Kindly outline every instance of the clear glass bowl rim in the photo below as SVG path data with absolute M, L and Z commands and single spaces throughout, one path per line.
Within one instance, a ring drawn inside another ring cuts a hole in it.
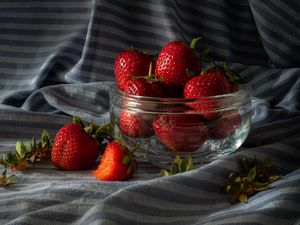
M 136 95 L 128 94 L 120 91 L 116 83 L 113 83 L 109 88 L 109 94 L 112 95 L 116 96 L 120 96 L 120 98 L 124 98 L 136 101 L 157 103 L 157 101 L 162 102 L 165 104 L 184 103 L 198 101 L 198 102 L 203 101 L 205 102 L 210 101 L 225 101 L 230 99 L 232 101 L 236 102 L 240 102 L 245 100 L 250 99 L 251 93 L 251 87 L 248 85 L 242 84 L 244 85 L 239 85 L 239 90 L 235 92 L 225 94 L 221 95 L 210 96 L 197 98 L 188 98 L 180 97 L 182 98 L 162 97 L 138 96 Z

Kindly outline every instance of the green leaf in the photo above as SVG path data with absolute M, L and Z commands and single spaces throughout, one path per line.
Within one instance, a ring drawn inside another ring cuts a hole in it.
M 7 185 L 14 183 L 14 178 L 17 176 L 13 175 L 11 175 L 7 177 L 5 181 L 6 182 L 6 186 Z
M 281 176 L 273 175 L 274 176 L 270 176 L 269 179 L 270 182 L 273 182 L 278 180 L 281 179 Z
M 15 145 L 15 150 L 18 155 L 21 155 L 22 150 L 21 143 L 20 141 L 17 141 Z
M 81 118 L 77 116 L 73 116 L 72 121 L 74 123 L 79 125 L 84 128 L 85 126 L 85 125 Z
M 93 126 L 94 125 L 90 124 L 89 125 L 84 127 L 85 132 L 89 135 L 91 136 L 93 133 Z
M 227 185 L 226 188 L 226 192 L 229 193 L 232 189 L 231 185 Z
M 41 138 L 41 142 L 44 143 L 48 143 L 51 139 L 50 134 L 45 130 L 43 130 Z
M 240 185 L 240 189 L 243 190 L 245 186 L 243 182 L 241 182 Z
M 11 165 L 15 164 L 18 160 L 17 156 L 11 152 L 5 152 L 3 155 L 3 159 L 7 164 Z
M 190 169 L 193 164 L 192 162 L 192 158 L 191 155 L 187 155 L 189 156 L 186 156 L 185 160 L 187 163 L 187 168 Z
M 253 190 L 257 192 L 263 191 L 270 188 L 270 186 L 268 185 L 264 186 L 253 187 Z
M 231 179 L 234 178 L 235 174 L 234 172 L 231 172 L 228 177 L 229 178 Z
M 265 182 L 253 181 L 252 184 L 253 187 L 258 187 L 265 186 L 269 185 L 270 182 Z
M 174 161 L 174 163 L 179 164 L 180 164 L 181 160 L 180 156 L 178 155 L 176 155 Z
M 236 183 L 241 183 L 242 181 L 240 176 L 239 176 L 235 178 L 234 181 Z
M 180 169 L 180 165 L 176 162 L 174 162 L 171 166 L 170 174 L 173 175 L 181 172 Z
M 167 170 L 163 169 L 161 169 L 160 172 L 162 176 L 170 176 L 170 174 Z
M 248 178 L 250 182 L 254 181 L 254 180 L 256 176 L 256 167 L 253 167 L 249 172 L 247 178 L 248 176 Z
M 239 197 L 239 201 L 243 203 L 247 203 L 248 202 L 248 198 L 246 194 L 241 194 Z
M 36 140 L 35 136 L 32 136 L 32 143 L 31 144 L 33 148 L 35 148 L 37 144 L 36 145 Z
M 195 49 L 199 40 L 203 38 L 202 37 L 198 37 L 193 39 L 192 40 L 190 44 L 190 48 Z
M 123 158 L 122 163 L 125 164 L 129 164 L 131 160 L 132 156 L 128 154 L 126 154 Z
M 180 168 L 179 169 L 180 172 L 187 171 L 188 169 L 188 165 L 186 160 L 182 160 L 180 164 L 179 165 Z

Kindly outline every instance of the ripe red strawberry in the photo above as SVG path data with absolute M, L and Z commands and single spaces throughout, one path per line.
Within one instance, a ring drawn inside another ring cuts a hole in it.
M 116 80 L 119 87 L 121 91 L 124 91 L 126 86 L 126 82 L 134 76 L 147 76 L 149 70 L 149 66 L 152 61 L 153 64 L 153 62 L 152 58 L 148 55 L 140 52 L 136 50 L 126 50 L 121 52 L 116 56 L 114 64 L 114 71 Z
M 155 116 L 153 124 L 153 128 L 157 137 L 169 150 L 177 152 L 181 151 L 182 152 L 188 152 L 197 150 L 208 138 L 208 128 L 197 115 L 170 114 L 159 115 Z
M 125 87 L 126 85 L 124 92 L 128 94 L 140 96 L 157 97 L 163 97 L 165 92 L 164 89 L 163 85 L 157 82 L 148 82 L 146 79 L 142 78 L 138 78 L 136 79 L 131 79 L 127 81 Z
M 150 115 L 135 112 L 131 112 L 125 109 L 123 109 L 120 113 L 120 128 L 121 132 L 129 136 L 134 137 L 148 137 L 152 135 L 153 134 L 152 125 L 153 117 Z
M 151 88 L 150 83 L 148 83 L 146 79 L 142 78 L 137 78 L 139 79 L 131 79 L 126 82 L 125 88 L 124 92 L 128 94 L 140 96 L 150 96 L 152 92 Z
M 171 41 L 163 47 L 158 57 L 156 64 L 155 73 L 156 77 L 160 79 L 163 84 L 175 86 L 181 86 L 185 84 L 192 76 L 200 73 L 201 69 L 201 65 L 200 61 L 194 51 L 194 49 L 188 46 L 184 43 L 180 41 Z
M 222 116 L 216 120 L 212 122 L 209 126 L 209 129 L 210 137 L 216 139 L 220 139 L 225 138 L 231 135 L 240 127 L 242 120 L 240 114 L 236 111 L 229 111 L 231 112 L 222 113 Z
M 95 162 L 97 158 L 99 153 L 98 144 L 93 138 L 88 135 L 80 125 L 74 123 L 70 123 L 61 128 L 56 135 L 53 143 L 51 157 L 53 164 L 60 169 L 65 170 L 79 170 L 84 169 L 90 166 Z
M 102 156 L 100 163 L 97 169 L 91 172 L 97 179 L 105 181 L 122 181 L 131 178 L 133 174 L 136 170 L 137 164 L 136 160 L 133 154 L 129 152 L 127 148 L 122 144 L 116 141 L 108 143 Z
M 219 108 L 218 100 L 213 100 L 210 98 L 205 98 L 208 97 L 226 94 L 230 92 L 230 83 L 226 77 L 218 70 L 214 70 L 208 72 L 204 74 L 199 75 L 193 78 L 187 82 L 184 88 L 184 98 L 202 98 L 192 103 L 187 104 L 196 111 L 201 113 L 204 118 L 209 119 L 214 119 L 218 117 L 218 113 L 210 112 L 216 110 Z

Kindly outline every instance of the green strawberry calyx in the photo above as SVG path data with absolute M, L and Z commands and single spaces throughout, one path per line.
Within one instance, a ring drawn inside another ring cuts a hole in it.
M 233 203 L 242 202 L 247 204 L 249 197 L 259 192 L 270 188 L 272 183 L 280 179 L 282 176 L 274 174 L 274 169 L 272 165 L 272 160 L 270 156 L 267 156 L 263 162 L 257 161 L 256 156 L 252 162 L 245 158 L 242 158 L 241 163 L 242 169 L 238 172 L 231 172 L 228 177 L 228 182 L 225 186 L 225 192 L 230 195 L 230 202 Z
M 125 145 L 123 140 L 119 138 L 115 138 L 115 140 L 114 141 L 118 143 L 122 146 L 123 146 L 125 150 L 125 154 L 122 160 L 122 164 L 128 165 L 127 166 L 127 170 L 126 172 L 128 175 L 134 173 L 137 169 L 137 162 L 134 154 L 138 149 L 139 151 L 140 145 L 138 142 L 134 147 L 131 151 L 130 151 L 126 145 Z
M 164 176 L 169 176 L 188 171 L 196 169 L 195 168 L 195 166 L 192 161 L 192 157 L 189 155 L 184 158 L 180 158 L 180 156 L 178 155 L 176 155 L 173 162 L 172 163 L 169 171 L 168 171 L 164 169 L 161 170 L 161 175 Z
M 114 139 L 112 132 L 112 128 L 110 123 L 108 123 L 101 125 L 97 125 L 92 122 L 88 123 L 89 124 L 84 123 L 82 119 L 81 118 L 77 116 L 73 116 L 73 123 L 74 123 L 82 127 L 86 133 L 88 135 L 94 139 L 97 142 L 101 153 L 104 151 L 106 144 Z
M 157 78 L 153 72 L 152 73 L 153 69 L 153 64 L 151 61 L 149 65 L 148 74 L 145 76 L 139 76 L 132 74 L 131 77 L 133 79 L 144 79 L 149 83 L 161 83 L 163 81 L 162 77 Z

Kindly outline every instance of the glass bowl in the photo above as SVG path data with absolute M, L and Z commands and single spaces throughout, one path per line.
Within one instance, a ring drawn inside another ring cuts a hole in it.
M 110 114 L 110 119 L 115 137 L 123 140 L 129 149 L 134 149 L 138 144 L 139 148 L 136 154 L 138 161 L 147 161 L 161 168 L 169 168 L 176 155 L 183 157 L 191 154 L 193 162 L 196 166 L 209 163 L 224 156 L 234 152 L 242 145 L 248 135 L 250 129 L 251 109 L 251 92 L 249 87 L 245 86 L 241 86 L 238 91 L 230 94 L 201 98 L 190 99 L 184 98 L 165 98 L 137 96 L 123 93 L 118 89 L 116 85 L 112 85 L 109 90 L 110 102 L 109 110 Z

